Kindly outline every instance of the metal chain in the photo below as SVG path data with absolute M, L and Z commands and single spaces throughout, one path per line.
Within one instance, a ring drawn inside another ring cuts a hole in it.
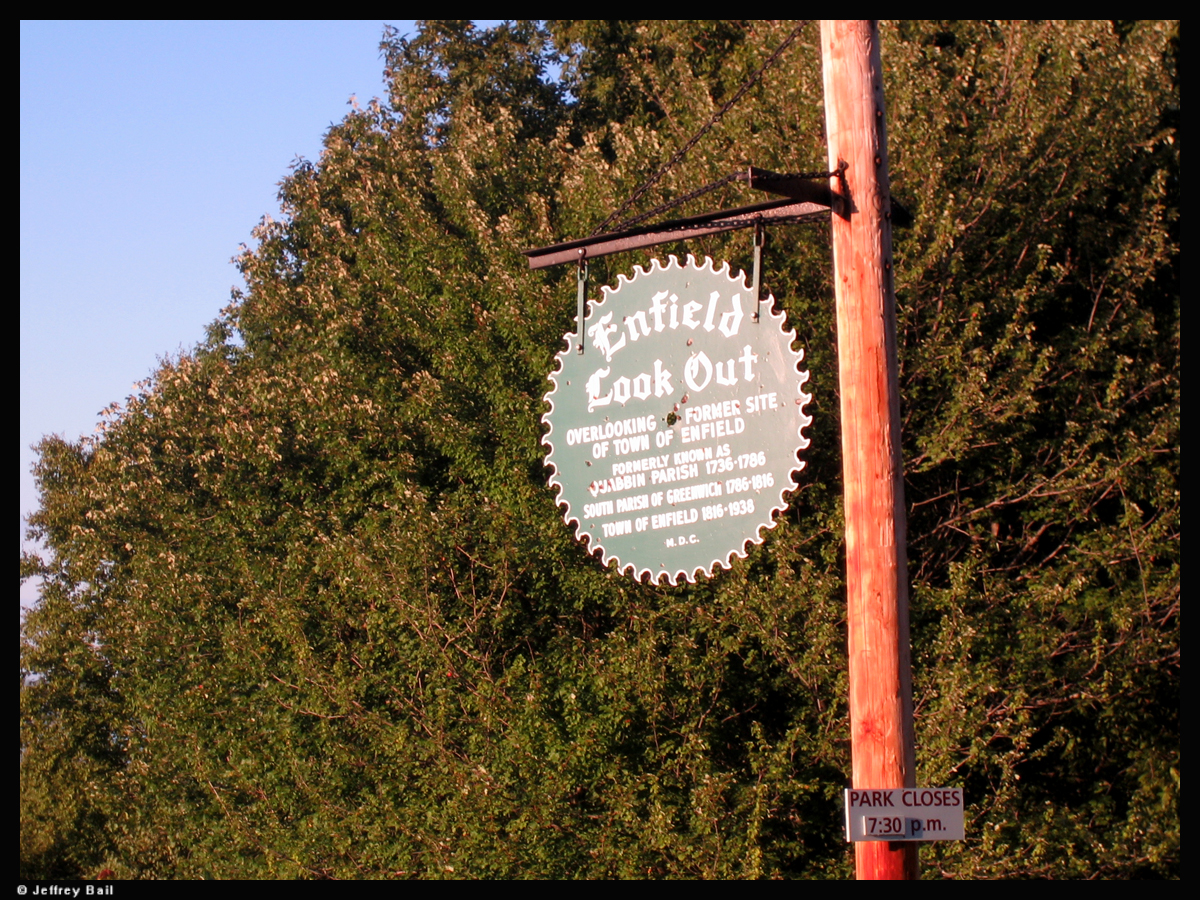
M 710 183 L 687 194 L 659 205 L 643 213 L 626 220 L 614 227 L 614 231 L 623 231 L 672 208 L 681 205 L 715 190 L 738 179 L 742 171 L 739 170 L 715 182 Z
M 725 177 L 672 200 L 659 205 L 643 213 L 626 220 L 613 228 L 614 233 L 627 230 L 644 221 L 713 191 L 743 177 L 744 170 L 740 169 Z M 840 170 L 791 173 L 763 173 L 755 178 L 760 181 L 778 181 L 799 179 L 812 180 L 826 180 L 838 174 Z M 783 224 L 788 220 L 778 220 L 778 223 Z
M 786 216 L 773 216 L 769 222 L 763 222 L 763 228 L 781 225 L 792 224 L 823 220 L 828 217 L 828 210 L 821 210 L 814 212 L 798 213 Z M 711 223 L 707 222 L 681 224 L 677 223 L 671 223 L 671 231 L 681 233 L 694 230 L 702 230 L 711 227 Z M 744 224 L 736 227 L 751 227 L 752 214 L 747 214 Z M 680 236 L 679 240 L 688 239 Z
M 811 20 L 805 20 L 800 22 L 767 59 L 763 64 L 714 115 L 710 121 L 704 126 L 646 181 L 633 194 L 625 203 L 594 230 L 591 236 L 604 232 L 646 193 L 657 181 L 680 161 L 692 147 L 718 123 L 721 119 L 761 77 L 765 72 L 794 41 Z

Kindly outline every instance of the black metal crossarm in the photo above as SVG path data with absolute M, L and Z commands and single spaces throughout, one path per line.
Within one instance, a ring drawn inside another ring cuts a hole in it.
M 832 197 L 828 184 L 817 181 L 810 175 L 787 175 L 749 167 L 745 173 L 738 173 L 738 179 L 747 181 L 751 187 L 772 193 L 784 195 L 782 199 L 657 223 L 524 251 L 531 269 L 538 269 L 694 237 L 769 224 L 781 224 L 819 218 L 829 213 Z

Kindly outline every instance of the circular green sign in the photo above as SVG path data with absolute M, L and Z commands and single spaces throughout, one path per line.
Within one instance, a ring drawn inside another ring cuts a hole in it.
M 548 377 L 555 387 L 545 396 L 552 409 L 542 417 L 550 430 L 542 439 L 567 524 L 575 523 L 576 536 L 620 571 L 676 584 L 681 576 L 694 583 L 698 572 L 711 576 L 716 565 L 730 567 L 733 554 L 745 558 L 748 543 L 761 543 L 763 530 L 774 526 L 774 513 L 786 509 L 785 493 L 797 486 L 793 475 L 805 467 L 797 453 L 810 444 L 802 430 L 812 422 L 804 410 L 811 397 L 802 390 L 810 374 L 800 369 L 804 354 L 791 346 L 796 337 L 770 296 L 757 305 L 743 275 L 732 277 L 727 262 L 718 270 L 707 256 L 701 266 L 691 255 L 684 266 L 672 255 L 667 265 L 652 259 L 649 271 L 638 266 L 633 277 L 619 276 L 617 288 L 603 287 L 604 299 L 590 303 L 581 331 L 565 335 L 568 348 L 557 355 L 559 368 Z

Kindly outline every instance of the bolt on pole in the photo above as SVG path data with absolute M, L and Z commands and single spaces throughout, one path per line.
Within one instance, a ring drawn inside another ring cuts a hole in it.
M 878 27 L 875 21 L 821 20 L 821 35 L 828 155 L 833 195 L 832 237 L 842 421 L 848 637 L 853 787 L 871 789 L 915 787 L 905 513 L 901 454 L 896 323 L 885 116 Z M 911 879 L 917 877 L 916 843 L 856 842 L 856 874 L 859 879 Z

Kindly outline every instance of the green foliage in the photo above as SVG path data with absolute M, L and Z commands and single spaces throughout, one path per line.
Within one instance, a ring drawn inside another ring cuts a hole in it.
M 22 624 L 22 876 L 67 877 L 110 868 L 122 877 L 845 877 L 851 870 L 839 804 L 848 764 L 834 326 L 823 228 L 778 229 L 769 250 L 770 284 L 801 334 L 813 372 L 813 444 L 804 484 L 764 545 L 710 582 L 676 588 L 640 585 L 604 569 L 569 537 L 547 487 L 540 436 L 547 371 L 575 312 L 573 272 L 529 273 L 520 250 L 588 233 L 716 110 L 793 26 L 766 22 L 548 22 L 479 29 L 453 21 L 425 23 L 414 40 L 384 35 L 390 96 L 331 128 L 320 160 L 299 165 L 283 183 L 284 222 L 263 221 L 239 262 L 246 284 L 195 351 L 167 361 L 92 440 L 44 439 L 37 468 L 43 503 L 29 524 L 49 553 L 22 561 L 22 574 L 43 577 L 42 601 Z M 894 191 L 917 215 L 896 243 L 920 781 L 967 790 L 968 841 L 927 848 L 924 871 L 949 877 L 1175 876 L 1179 872 L 1179 584 L 1178 25 L 923 23 L 883 25 Z M 783 172 L 823 167 L 821 82 L 814 27 L 645 200 L 655 204 L 722 175 L 743 159 Z M 738 235 L 698 240 L 688 249 L 747 264 L 750 241 Z M 596 265 L 615 275 L 641 256 Z M 712 204 L 750 201 L 732 188 Z

